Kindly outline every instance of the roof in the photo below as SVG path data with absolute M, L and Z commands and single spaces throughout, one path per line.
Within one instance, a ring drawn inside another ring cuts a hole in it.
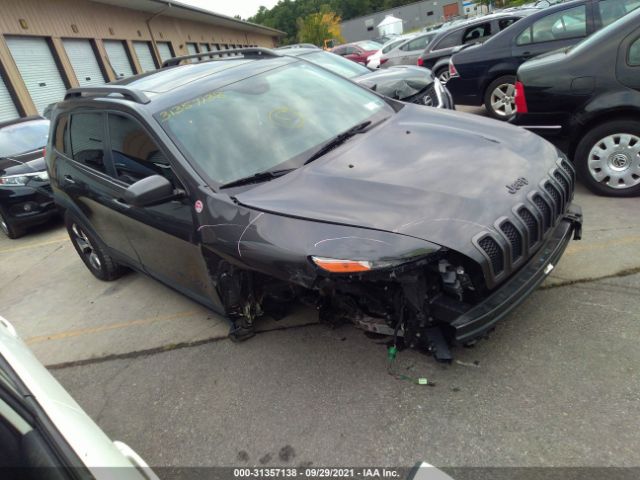
M 94 2 L 136 10 L 148 12 L 152 15 L 157 14 L 164 16 L 201 22 L 222 27 L 232 28 L 237 30 L 274 36 L 283 36 L 287 34 L 283 31 L 241 20 L 192 6 L 169 0 L 90 0 Z

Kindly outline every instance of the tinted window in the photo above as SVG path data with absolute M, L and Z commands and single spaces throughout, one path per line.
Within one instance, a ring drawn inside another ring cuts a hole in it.
M 152 175 L 158 174 L 164 176 L 175 183 L 173 173 L 169 163 L 155 143 L 146 132 L 141 125 L 131 118 L 115 114 L 108 114 L 108 121 L 111 155 L 115 170 L 117 179 L 125 183 L 130 184 Z
M 607 26 L 623 16 L 639 7 L 640 7 L 640 0 L 601 0 L 598 5 L 603 27 Z
M 460 44 L 460 31 L 454 32 L 448 35 L 441 39 L 438 43 L 433 49 L 434 50 L 454 47 Z
M 537 21 L 532 25 L 531 42 L 536 43 L 573 38 L 583 37 L 586 36 L 586 8 L 584 4 L 576 7 L 551 14 Z
M 32 121 L 10 125 L 0 129 L 0 157 L 9 156 L 31 151 L 44 147 L 46 145 L 49 131 L 49 120 L 35 120 Z
M 402 39 L 400 40 L 394 41 L 387 45 L 382 49 L 382 54 L 387 53 L 391 50 L 399 45 L 406 40 Z
M 629 49 L 628 58 L 628 64 L 631 66 L 640 66 L 640 38 L 637 38 L 631 45 Z
M 489 22 L 467 28 L 463 35 L 462 44 L 470 43 L 475 42 L 483 38 L 487 37 L 491 35 L 491 24 Z
M 332 52 L 338 55 L 345 55 L 345 51 L 346 51 L 345 47 L 338 47 L 334 49 L 333 48 Z
M 104 118 L 102 113 L 78 113 L 71 116 L 70 125 L 70 145 L 65 145 L 65 153 L 73 159 L 94 169 L 105 173 L 104 157 L 103 153 L 104 143 Z
M 299 166 L 310 153 L 328 140 L 362 122 L 391 115 L 392 111 L 386 102 L 373 93 L 341 77 L 307 62 L 300 61 L 257 74 L 174 106 L 155 115 L 161 125 L 188 159 L 212 180 L 225 183 L 266 170 Z M 204 129 L 215 134 L 202 133 Z

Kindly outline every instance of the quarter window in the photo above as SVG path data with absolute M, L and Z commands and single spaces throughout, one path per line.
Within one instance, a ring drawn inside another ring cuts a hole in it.
M 631 66 L 640 66 L 640 38 L 637 38 L 631 45 L 629 49 L 628 58 L 627 63 Z
M 106 173 L 104 161 L 104 117 L 102 113 L 76 113 L 71 116 L 70 125 L 70 144 L 65 146 L 65 153 L 74 160 L 100 172 Z
M 108 121 L 111 155 L 114 166 L 116 178 L 124 183 L 131 184 L 149 176 L 157 174 L 163 176 L 176 184 L 172 168 L 164 155 L 147 133 L 135 120 L 121 115 L 109 114 Z

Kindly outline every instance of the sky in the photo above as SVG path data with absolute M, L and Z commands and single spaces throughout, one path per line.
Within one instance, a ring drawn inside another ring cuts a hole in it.
M 262 4 L 267 8 L 271 8 L 276 4 L 278 0 L 177 0 L 181 3 L 191 5 L 199 8 L 206 9 L 218 13 L 230 16 L 240 15 L 244 19 L 254 15 Z

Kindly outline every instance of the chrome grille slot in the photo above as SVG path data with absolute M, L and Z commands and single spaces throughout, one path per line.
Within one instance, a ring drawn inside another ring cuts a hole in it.
M 543 224 L 542 231 L 545 232 L 550 228 L 551 224 L 552 210 L 548 204 L 539 194 L 535 194 L 532 199 L 534 203 L 538 209 L 541 213 L 543 218 Z
M 523 239 L 521 234 L 515 226 L 509 221 L 504 221 L 500 226 L 500 228 L 503 233 L 508 239 L 510 243 L 511 247 L 511 255 L 512 263 L 514 263 L 522 256 L 523 252 Z
M 518 211 L 518 215 L 525 225 L 527 229 L 528 233 L 529 241 L 529 249 L 538 242 L 539 236 L 539 227 L 537 219 L 531 211 L 525 207 L 521 207 Z
M 487 255 L 490 260 L 494 275 L 497 276 L 504 270 L 504 255 L 502 249 L 496 240 L 489 236 L 486 236 L 479 240 L 478 244 Z

